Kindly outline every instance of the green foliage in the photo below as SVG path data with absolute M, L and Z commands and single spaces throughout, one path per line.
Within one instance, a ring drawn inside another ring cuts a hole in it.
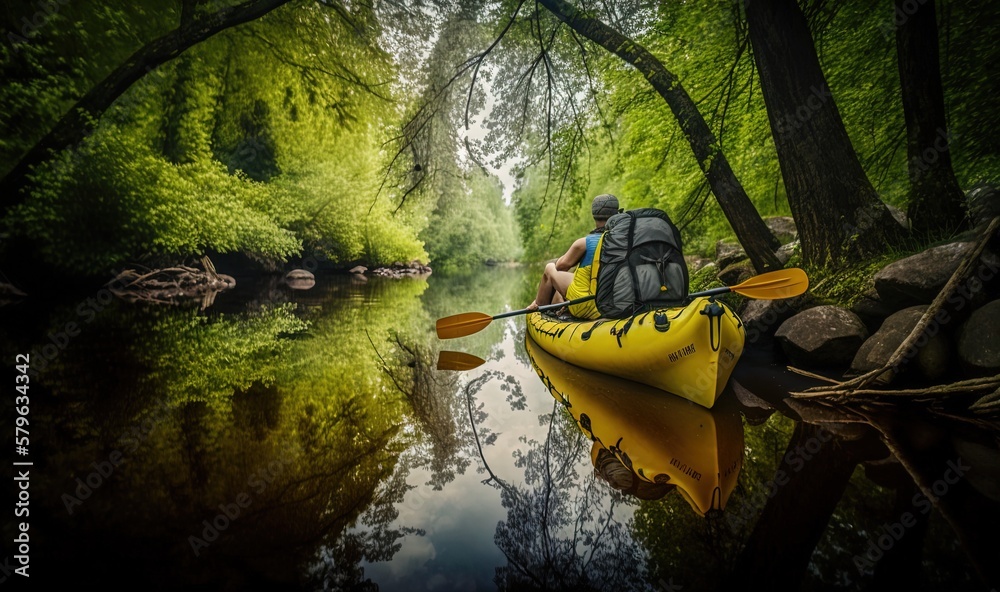
M 276 193 L 272 188 L 226 172 L 224 167 L 209 160 L 176 166 L 157 155 L 137 139 L 106 124 L 75 152 L 50 163 L 39 176 L 33 198 L 15 214 L 16 229 L 36 239 L 43 257 L 60 267 L 94 273 L 125 264 L 141 253 L 180 259 L 212 249 L 221 252 L 245 250 L 264 257 L 282 259 L 300 251 L 300 244 L 296 237 L 254 206 L 257 202 L 269 200 Z
M 523 8 L 507 29 L 515 4 L 436 3 L 433 18 L 397 5 L 351 6 L 340 12 L 322 3 L 290 3 L 259 20 L 220 33 L 153 71 L 121 96 L 88 139 L 37 170 L 28 203 L 4 222 L 9 233 L 31 237 L 50 264 L 90 273 L 142 258 L 170 259 L 212 251 L 239 252 L 278 263 L 303 253 L 321 254 L 338 263 L 429 260 L 444 271 L 521 257 L 534 261 L 555 257 L 592 226 L 588 204 L 598 192 L 616 193 L 626 208 L 657 207 L 666 210 L 683 230 L 686 252 L 709 255 L 716 240 L 732 233 L 671 110 L 638 73 L 615 56 L 589 45 L 546 11 Z M 621 2 L 613 25 L 648 48 L 683 84 L 716 134 L 718 143 L 761 216 L 789 214 L 739 3 L 714 0 L 694 10 L 682 3 L 648 7 Z M 37 17 L 33 4 L 13 7 L 3 15 L 5 30 L 23 33 L 0 47 L 0 67 L 6 80 L 0 92 L 0 169 L 8 171 L 62 113 L 139 47 L 177 26 L 180 6 L 114 1 L 99 6 L 67 3 L 23 31 L 23 20 Z M 886 201 L 903 207 L 908 195 L 902 114 L 889 0 L 869 5 L 818 5 L 808 11 L 824 71 L 862 165 Z M 1000 45 L 981 24 L 1000 18 L 995 5 L 979 0 L 940 11 L 942 69 L 956 174 L 964 187 L 993 178 L 1000 147 L 984 122 L 993 118 L 996 81 L 983 69 L 1000 56 Z M 512 216 L 478 163 L 519 158 Z M 502 30 L 506 34 L 479 71 L 478 86 L 469 91 L 475 56 Z M 459 129 L 487 113 L 485 142 L 466 143 Z
M 514 230 L 513 210 L 503 202 L 502 189 L 496 179 L 478 171 L 473 171 L 443 186 L 445 190 L 439 199 L 437 208 L 425 233 L 427 250 L 436 270 L 447 272 L 481 265 L 487 261 L 502 262 L 515 260 L 519 255 L 518 240 Z
M 256 259 L 280 262 L 304 252 L 327 257 L 337 264 L 361 260 L 374 265 L 428 258 L 417 235 L 427 224 L 427 215 L 394 210 L 395 188 L 379 193 L 385 156 L 380 145 L 399 115 L 388 108 L 394 99 L 391 87 L 380 83 L 393 77 L 392 61 L 371 38 L 359 37 L 342 19 L 330 19 L 330 8 L 291 5 L 253 23 L 224 32 L 192 48 L 134 84 L 103 117 L 85 141 L 36 170 L 30 198 L 5 223 L 12 234 L 30 237 L 45 259 L 58 268 L 91 274 L 140 259 L 168 261 L 208 252 L 242 252 Z M 32 116 L 52 122 L 70 97 L 81 92 L 122 59 L 120 48 L 112 47 L 89 58 L 102 67 L 80 68 L 61 75 L 62 95 L 41 90 L 39 76 L 71 58 L 55 42 L 13 55 L 4 71 L 25 71 L 26 82 L 0 91 L 0 104 L 12 106 L 10 113 L 26 118 L 33 98 L 39 103 Z M 78 28 L 52 30 L 62 43 L 78 42 L 113 15 L 82 12 Z M 148 38 L 147 27 L 123 9 L 114 16 L 130 38 Z M 10 160 L 29 144 L 10 142 L 0 147 Z

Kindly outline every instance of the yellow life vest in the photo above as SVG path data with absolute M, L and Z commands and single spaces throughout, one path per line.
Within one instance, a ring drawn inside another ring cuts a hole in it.
M 566 292 L 567 301 L 590 295 L 596 294 L 596 286 L 603 233 L 587 235 L 587 250 L 576 271 L 572 282 Z M 603 315 L 598 311 L 594 299 L 580 304 L 570 305 L 569 310 L 573 316 L 583 319 L 598 319 Z

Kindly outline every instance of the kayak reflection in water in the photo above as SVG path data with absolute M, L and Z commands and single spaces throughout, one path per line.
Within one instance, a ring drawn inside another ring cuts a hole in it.
M 723 510 L 735 486 L 743 463 L 744 436 L 742 422 L 734 396 L 722 397 L 713 409 L 708 409 L 681 398 L 650 387 L 577 367 L 553 357 L 528 338 L 526 348 L 535 370 L 552 395 L 568 410 L 580 428 L 593 442 L 591 457 L 598 474 L 614 488 L 642 499 L 658 499 L 675 488 L 697 514 L 704 515 L 712 510 Z

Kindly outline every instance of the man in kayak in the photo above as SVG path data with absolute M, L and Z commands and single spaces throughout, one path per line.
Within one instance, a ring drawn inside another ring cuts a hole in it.
M 598 241 L 608 219 L 620 211 L 618 199 L 609 193 L 596 196 L 592 203 L 592 213 L 596 227 L 586 236 L 574 241 L 566 253 L 554 262 L 550 262 L 546 265 L 535 299 L 526 309 L 534 310 L 541 306 L 591 295 L 591 269 Z M 596 319 L 601 317 L 593 300 L 570 306 L 570 313 L 579 318 Z M 575 273 L 568 270 L 578 265 Z

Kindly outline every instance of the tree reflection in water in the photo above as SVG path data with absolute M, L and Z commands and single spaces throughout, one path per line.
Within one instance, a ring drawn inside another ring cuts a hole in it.
M 463 388 L 482 466 L 478 468 L 489 476 L 484 482 L 499 490 L 508 518 L 498 524 L 494 539 L 508 563 L 497 568 L 494 579 L 499 590 L 647 590 L 642 551 L 631 538 L 630 507 L 634 502 L 593 475 L 581 475 L 578 468 L 589 463 L 590 441 L 555 401 L 551 413 L 540 416 L 539 421 L 548 427 L 544 441 L 521 437 L 523 449 L 515 451 L 515 466 L 524 470 L 524 485 L 516 485 L 497 475 L 490 466 L 484 449 L 495 436 L 477 425 L 486 416 L 474 398 L 486 383 L 495 379 L 510 380 L 502 372 L 485 372 Z

